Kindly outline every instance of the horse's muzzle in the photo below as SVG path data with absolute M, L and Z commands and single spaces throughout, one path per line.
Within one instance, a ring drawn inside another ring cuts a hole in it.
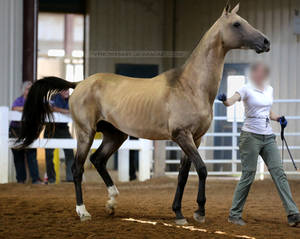
M 253 49 L 257 52 L 255 53 L 261 54 L 259 53 L 269 52 L 270 50 L 270 41 L 266 38 L 264 38 L 262 44 L 256 44 Z

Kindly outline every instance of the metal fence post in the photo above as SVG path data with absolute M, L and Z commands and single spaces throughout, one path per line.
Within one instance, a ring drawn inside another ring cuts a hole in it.
M 166 157 L 166 142 L 164 141 L 154 141 L 153 144 L 154 144 L 154 148 L 153 152 L 154 156 L 154 164 L 153 173 L 153 177 L 160 177 L 165 176 L 165 171 L 166 161 L 165 163 Z
M 153 142 L 149 140 L 143 139 L 138 140 L 140 141 L 141 146 L 139 152 L 139 181 L 144 181 L 150 179 L 151 161 L 152 163 L 153 153 Z
M 9 147 L 8 143 L 9 137 L 9 108 L 7 107 L 0 107 L 0 157 L 0 183 L 8 183 L 9 179 Z
M 118 152 L 118 173 L 119 181 L 124 182 L 128 182 L 129 180 L 129 149 L 124 149 L 120 148 Z
M 259 172 L 259 176 L 260 180 L 264 180 L 264 162 L 261 156 L 260 155 L 258 161 L 259 167 L 258 168 Z

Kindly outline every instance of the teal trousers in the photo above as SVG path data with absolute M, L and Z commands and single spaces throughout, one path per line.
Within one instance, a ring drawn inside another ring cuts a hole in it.
M 242 170 L 242 174 L 240 180 L 237 185 L 234 194 L 232 205 L 230 212 L 230 216 L 235 217 L 241 217 L 244 206 L 251 186 L 255 178 L 258 156 L 261 155 L 269 171 L 278 191 L 287 215 L 291 215 L 299 212 L 298 208 L 293 200 L 287 178 L 284 172 L 282 163 L 275 138 L 275 135 L 261 135 L 248 132 L 242 131 L 240 138 L 240 142 L 239 146 L 241 158 Z

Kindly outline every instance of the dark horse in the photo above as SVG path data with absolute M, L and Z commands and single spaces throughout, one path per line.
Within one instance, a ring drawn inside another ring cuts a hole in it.
M 270 44 L 268 39 L 260 32 L 252 27 L 247 21 L 237 15 L 239 4 L 230 12 L 228 4 L 220 17 L 204 36 L 184 65 L 178 68 L 170 70 L 150 79 L 138 79 L 107 73 L 96 74 L 79 83 L 71 83 L 55 77 L 48 77 L 34 83 L 29 93 L 23 112 L 21 134 L 18 141 L 21 147 L 25 147 L 31 144 L 39 135 L 45 122 L 45 117 L 51 117 L 52 112 L 48 102 L 51 94 L 71 88 L 75 89 L 70 98 L 70 110 L 76 131 L 78 144 L 75 162 L 72 168 L 73 172 L 76 194 L 76 211 L 82 221 L 91 218 L 83 203 L 81 186 L 84 163 L 94 138 L 96 131 L 101 131 L 103 135 L 103 142 L 90 159 L 108 187 L 109 199 L 107 206 L 110 211 L 114 211 L 115 201 L 118 191 L 106 169 L 107 160 L 119 148 L 129 135 L 154 140 L 172 140 L 180 146 L 185 155 L 182 159 L 178 179 L 178 184 L 172 208 L 176 215 L 176 224 L 185 224 L 186 221 L 181 211 L 181 200 L 192 162 L 195 166 L 199 179 L 199 184 L 197 200 L 198 207 L 193 216 L 199 222 L 205 222 L 205 186 L 207 174 L 207 169 L 197 149 L 201 143 L 201 138 L 209 128 L 213 115 L 212 106 L 218 90 L 223 70 L 225 54 L 230 50 L 243 48 L 253 49 L 258 53 L 269 51 Z

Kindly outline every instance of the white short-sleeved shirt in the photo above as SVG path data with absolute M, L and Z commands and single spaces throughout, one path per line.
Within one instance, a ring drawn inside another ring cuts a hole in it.
M 251 85 L 252 84 L 247 84 L 237 91 L 240 95 L 244 105 L 245 109 L 245 120 L 243 125 L 242 130 L 245 131 L 257 134 L 268 135 L 273 134 L 273 132 L 270 123 L 270 119 L 269 119 L 271 107 L 273 103 L 273 88 L 269 85 L 265 86 L 265 90 L 260 90 Z

